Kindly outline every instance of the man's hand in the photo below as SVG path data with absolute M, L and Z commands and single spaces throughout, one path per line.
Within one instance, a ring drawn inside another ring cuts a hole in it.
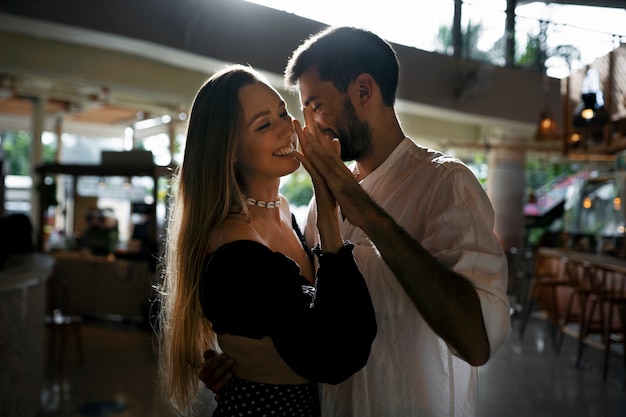
M 308 144 L 310 139 L 316 137 L 325 138 L 310 118 L 310 111 L 305 110 L 305 114 L 307 126 L 303 128 L 298 120 L 293 120 L 294 128 L 298 136 L 299 141 L 301 145 L 302 153 L 298 152 L 294 154 L 311 176 L 316 198 L 316 203 L 318 206 L 318 210 L 328 209 L 334 211 L 336 208 L 336 200 L 328 188 L 324 178 L 312 163 L 308 154 Z M 331 146 L 338 155 L 340 152 L 340 144 L 338 139 L 334 139 Z
M 221 392 L 232 378 L 232 373 L 230 370 L 234 363 L 231 358 L 224 354 L 218 354 L 213 350 L 206 350 L 203 355 L 205 360 L 203 363 L 199 378 L 209 390 L 215 394 L 215 399 L 219 401 Z
M 342 248 L 343 244 L 339 228 L 337 201 L 328 187 L 325 180 L 309 159 L 308 151 L 309 147 L 309 140 L 315 137 L 321 138 L 320 140 L 326 141 L 329 139 L 324 136 L 314 122 L 311 114 L 310 109 L 305 109 L 305 119 L 308 125 L 303 129 L 298 121 L 294 120 L 293 124 L 301 144 L 303 153 L 295 152 L 296 157 L 310 174 L 313 184 L 317 209 L 317 216 L 316 223 L 319 233 L 321 246 L 323 251 L 329 253 L 336 253 Z M 340 150 L 340 144 L 338 139 L 334 139 L 330 141 L 329 146 L 339 158 Z
M 311 175 L 314 182 L 316 199 L 321 195 L 318 189 L 333 197 L 331 201 L 338 203 L 341 208 L 342 215 L 349 220 L 351 224 L 363 228 L 370 219 L 372 208 L 377 209 L 377 205 L 373 202 L 369 196 L 361 187 L 350 170 L 341 159 L 340 154 L 341 138 L 330 140 L 322 133 L 316 125 L 310 107 L 304 107 L 303 112 L 306 124 L 305 132 L 301 135 L 298 121 L 293 121 L 299 138 L 303 153 L 301 157 L 296 156 Z M 323 188 L 316 186 L 316 182 L 325 186 Z

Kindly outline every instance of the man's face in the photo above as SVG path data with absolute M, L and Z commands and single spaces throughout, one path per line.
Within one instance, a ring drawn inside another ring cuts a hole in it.
M 367 121 L 360 119 L 348 94 L 339 92 L 331 81 L 321 81 L 317 71 L 312 69 L 304 73 L 299 79 L 299 86 L 301 103 L 303 107 L 312 107 L 314 119 L 320 130 L 328 139 L 339 138 L 341 145 L 341 158 L 345 161 L 358 160 L 368 155 L 372 147 L 372 133 Z

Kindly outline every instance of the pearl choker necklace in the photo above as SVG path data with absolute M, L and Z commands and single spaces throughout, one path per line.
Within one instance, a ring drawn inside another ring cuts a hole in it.
M 256 200 L 252 198 L 248 197 L 246 197 L 246 201 L 249 206 L 256 206 L 269 209 L 275 208 L 281 206 L 281 200 L 279 199 L 274 202 L 267 202 L 259 200 Z

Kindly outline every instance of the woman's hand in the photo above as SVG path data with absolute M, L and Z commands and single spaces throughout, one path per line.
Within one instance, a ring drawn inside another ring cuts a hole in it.
M 324 191 L 332 196 L 333 202 L 340 205 L 342 216 L 355 226 L 363 228 L 371 218 L 372 214 L 378 207 L 361 187 L 350 170 L 341 159 L 340 152 L 340 139 L 328 140 L 328 137 L 321 132 L 314 122 L 311 109 L 307 107 L 303 110 L 306 123 L 305 133 L 300 138 L 303 155 L 301 161 L 307 170 L 311 173 L 315 172 L 318 177 L 317 182 L 324 185 Z M 318 192 L 316 187 L 316 197 Z M 318 203 L 318 208 L 322 207 Z
M 313 120 L 311 110 L 305 108 L 304 112 L 306 127 L 302 128 L 298 120 L 294 120 L 294 126 L 300 142 L 302 153 L 296 151 L 296 157 L 302 164 L 311 176 L 313 184 L 317 209 L 317 225 L 320 235 L 320 242 L 323 251 L 335 253 L 343 246 L 343 241 L 339 232 L 338 211 L 337 201 L 327 185 L 326 181 L 323 176 L 310 160 L 310 156 L 308 152 L 310 148 L 309 141 L 325 141 L 339 159 L 340 145 L 338 138 L 329 142 L 316 125 Z
M 317 135 L 317 138 L 324 137 L 320 130 L 311 120 L 306 120 L 311 117 L 309 108 L 304 110 L 306 126 L 303 128 L 298 120 L 294 120 L 294 127 L 296 131 L 302 152 L 296 152 L 296 157 L 311 176 L 313 184 L 318 212 L 321 210 L 336 210 L 337 204 L 335 199 L 327 185 L 324 178 L 311 162 L 308 154 L 309 140 Z M 340 153 L 340 146 L 339 139 L 332 139 L 332 145 L 338 156 Z

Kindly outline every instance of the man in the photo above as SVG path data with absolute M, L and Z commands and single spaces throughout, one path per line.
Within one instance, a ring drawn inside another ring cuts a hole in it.
M 507 267 L 505 255 L 493 230 L 493 211 L 485 192 L 471 171 L 458 160 L 416 144 L 404 134 L 394 109 L 399 67 L 395 53 L 389 44 L 370 32 L 354 28 L 328 28 L 307 40 L 295 50 L 286 67 L 285 78 L 287 84 L 298 88 L 306 120 L 312 118 L 324 137 L 311 136 L 303 145 L 312 164 L 323 176 L 339 205 L 342 218 L 341 235 L 355 244 L 354 256 L 367 282 L 375 307 L 378 331 L 367 366 L 339 385 L 323 385 L 322 390 L 322 416 L 342 417 L 347 416 L 475 416 L 477 368 L 493 356 L 510 332 L 510 318 L 506 293 Z M 315 207 L 312 203 L 304 234 L 310 246 L 315 243 Z M 333 150 L 329 139 L 340 138 L 341 159 Z M 210 388 L 217 389 L 208 373 L 200 376 Z M 355 161 L 350 170 L 341 161 Z

